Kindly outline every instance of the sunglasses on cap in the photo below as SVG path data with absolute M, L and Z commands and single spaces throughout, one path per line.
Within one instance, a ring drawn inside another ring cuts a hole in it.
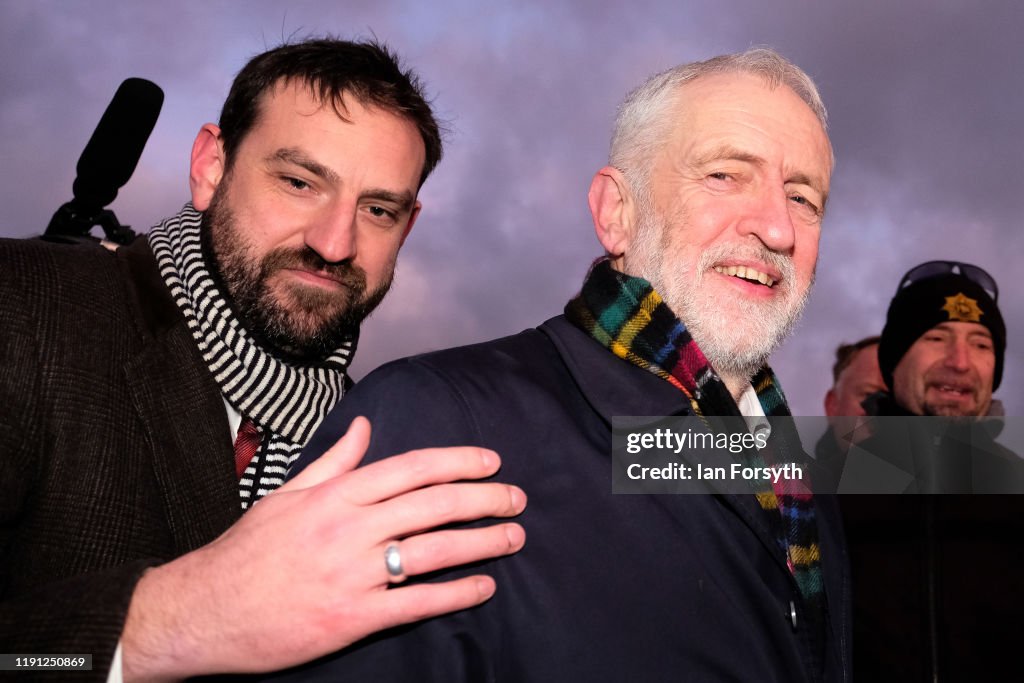
M 961 276 L 983 288 L 994 302 L 998 302 L 998 287 L 994 279 L 982 268 L 969 264 L 950 261 L 941 261 L 937 260 L 924 263 L 913 268 L 904 275 L 897 289 L 897 293 L 906 287 L 920 281 L 935 277 L 952 274 Z

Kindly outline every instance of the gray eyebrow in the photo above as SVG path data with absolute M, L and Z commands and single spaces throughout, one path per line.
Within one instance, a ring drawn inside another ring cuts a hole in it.
M 733 160 L 747 162 L 759 166 L 763 166 L 765 162 L 763 158 L 726 144 L 715 147 L 696 158 L 696 165 L 704 165 L 714 161 L 725 160 Z
M 719 160 L 734 160 L 753 164 L 757 166 L 763 166 L 766 162 L 762 157 L 739 149 L 727 144 L 713 148 L 697 158 L 696 164 L 700 166 Z M 811 177 L 803 173 L 798 173 L 785 180 L 789 182 L 806 185 L 821 193 L 822 198 L 820 210 L 823 214 L 828 198 L 828 192 L 822 188 L 821 184 L 814 183 Z

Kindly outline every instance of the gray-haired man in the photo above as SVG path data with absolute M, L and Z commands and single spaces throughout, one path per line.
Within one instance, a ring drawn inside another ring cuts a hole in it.
M 802 308 L 812 279 L 833 161 L 823 107 L 811 80 L 771 50 L 757 50 L 672 69 L 651 79 L 628 98 L 619 113 L 609 164 L 595 175 L 589 195 L 596 231 L 607 257 L 596 263 L 565 314 L 511 338 L 400 361 L 378 371 L 330 416 L 303 455 L 307 461 L 358 413 L 385 422 L 370 447 L 372 457 L 409 447 L 463 442 L 500 449 L 505 460 L 500 477 L 526 489 L 532 504 L 521 520 L 531 539 L 522 554 L 494 567 L 503 589 L 490 604 L 358 644 L 337 657 L 292 675 L 307 680 L 533 681 L 712 680 L 812 681 L 845 679 L 849 667 L 848 586 L 835 502 L 791 495 L 780 489 L 720 495 L 612 495 L 612 417 L 626 415 L 757 416 L 789 414 L 766 360 L 785 336 Z M 767 447 L 776 454 L 800 449 L 785 430 L 773 428 Z M 401 558 L 401 541 L 387 559 Z

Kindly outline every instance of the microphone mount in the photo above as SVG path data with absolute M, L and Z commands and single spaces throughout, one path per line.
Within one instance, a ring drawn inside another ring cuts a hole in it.
M 88 236 L 93 228 L 99 225 L 108 241 L 123 245 L 127 245 L 137 236 L 130 226 L 121 224 L 112 210 L 100 208 L 84 207 L 74 199 L 61 206 L 55 213 L 45 231 L 46 236 L 62 236 L 78 238 Z

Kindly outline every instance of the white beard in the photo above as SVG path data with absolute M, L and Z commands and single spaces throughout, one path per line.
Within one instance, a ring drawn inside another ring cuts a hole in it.
M 709 248 L 700 255 L 695 273 L 683 263 L 672 262 L 673 249 L 667 224 L 641 203 L 639 213 L 640 219 L 631 249 L 625 258 L 626 273 L 647 279 L 673 312 L 683 323 L 718 375 L 740 377 L 748 381 L 764 364 L 796 325 L 807 301 L 811 286 L 798 293 L 792 259 L 768 249 L 754 236 L 745 244 L 723 244 Z M 769 301 L 758 301 L 737 296 L 722 303 L 707 292 L 706 277 L 720 277 L 711 268 L 727 258 L 751 259 L 765 263 L 777 269 L 782 278 L 773 286 L 780 291 Z

